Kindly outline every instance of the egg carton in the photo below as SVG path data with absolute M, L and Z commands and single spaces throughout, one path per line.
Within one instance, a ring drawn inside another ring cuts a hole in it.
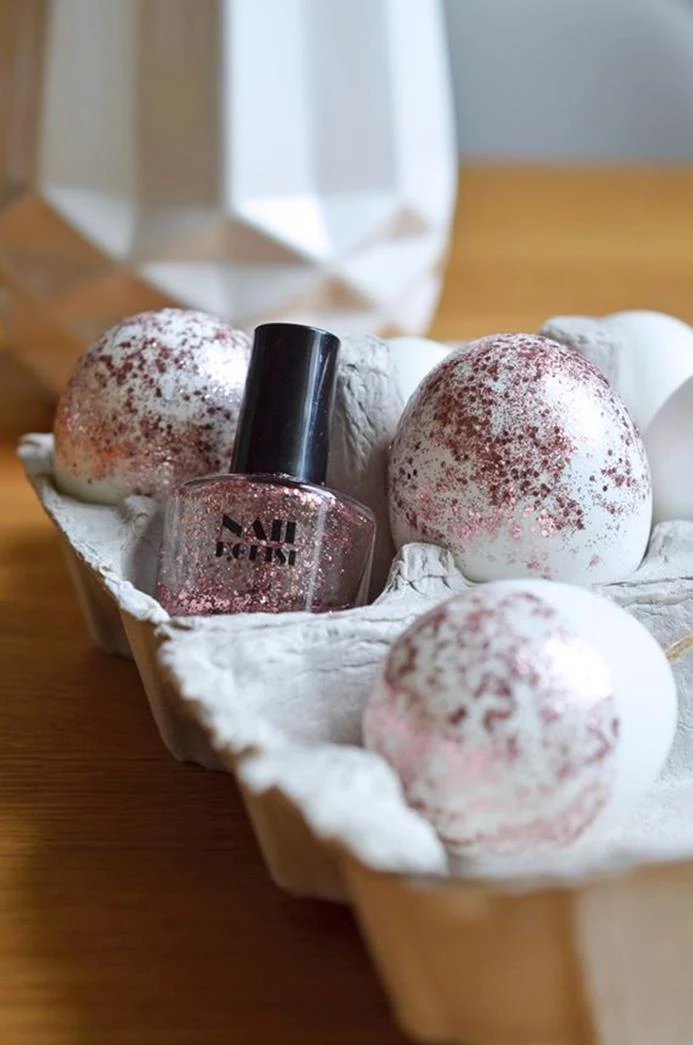
M 119 506 L 86 504 L 61 495 L 53 482 L 51 436 L 30 436 L 20 448 L 28 476 L 58 531 L 93 638 L 102 649 L 135 658 L 161 738 L 176 758 L 235 773 L 269 871 L 276 883 L 296 895 L 351 902 L 402 1028 L 420 1041 L 492 1045 L 681 1045 L 691 1040 L 693 1005 L 687 974 L 693 952 L 693 792 L 693 659 L 681 658 L 674 666 L 680 698 L 679 728 L 669 761 L 654 791 L 626 824 L 569 852 L 530 863 L 450 862 L 431 826 L 404 803 L 398 780 L 383 760 L 360 747 L 362 708 L 390 643 L 417 615 L 468 585 L 447 551 L 428 545 L 408 545 L 395 557 L 384 592 L 366 607 L 331 615 L 293 614 L 171 619 L 151 595 L 161 529 L 159 508 L 150 499 L 132 497 Z M 693 524 L 678 522 L 657 526 L 644 564 L 628 581 L 600 589 L 638 618 L 668 648 L 693 633 Z
M 60 495 L 53 484 L 50 436 L 30 437 L 21 449 L 28 475 L 59 532 L 93 638 L 109 651 L 134 655 L 162 738 L 176 757 L 235 773 L 272 878 L 291 893 L 352 902 L 401 1026 L 419 1040 L 488 1045 L 682 1045 L 692 1040 L 693 1003 L 686 973 L 693 948 L 689 911 L 693 897 L 693 772 L 693 660 L 684 657 L 693 629 L 693 525 L 669 522 L 656 527 L 646 560 L 633 578 L 600 590 L 635 615 L 678 660 L 674 666 L 680 700 L 679 727 L 669 761 L 655 788 L 626 824 L 561 854 L 502 866 L 485 861 L 451 863 L 429 824 L 404 803 L 397 778 L 382 760 L 361 748 L 361 711 L 383 657 L 395 636 L 429 606 L 468 586 L 446 551 L 429 546 L 407 546 L 395 557 L 384 592 L 380 592 L 391 556 L 384 482 L 386 450 L 407 392 L 383 342 L 348 344 L 340 366 L 331 483 L 372 505 L 379 519 L 380 538 L 370 606 L 332 616 L 293 615 L 170 619 L 151 595 L 160 533 L 159 509 L 145 498 L 132 498 L 117 508 L 80 504 Z M 584 317 L 554 320 L 555 334 L 589 355 L 604 348 L 602 364 L 614 383 L 628 385 L 633 345 L 644 357 L 663 317 L 636 316 L 637 339 L 622 318 L 584 328 Z M 642 412 L 666 392 L 648 380 L 637 388 Z M 677 344 L 677 365 L 690 366 Z

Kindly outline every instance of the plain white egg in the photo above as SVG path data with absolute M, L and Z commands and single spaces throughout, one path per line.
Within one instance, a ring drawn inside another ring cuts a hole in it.
M 390 521 L 396 546 L 418 541 L 437 544 L 452 550 L 461 572 L 474 581 L 534 576 L 580 584 L 607 583 L 625 578 L 639 566 L 648 543 L 652 514 L 650 475 L 643 443 L 626 409 L 601 372 L 575 352 L 540 335 L 495 335 L 469 343 L 449 356 L 424 378 L 404 410 L 392 445 L 389 474 Z
M 644 432 L 668 397 L 693 374 L 693 330 L 688 324 L 673 316 L 655 311 L 636 310 L 616 313 L 602 317 L 558 316 L 547 321 L 542 328 L 542 333 L 576 349 L 590 361 L 601 368 L 624 401 L 637 425 Z
M 529 853 L 568 845 L 595 831 L 618 825 L 652 786 L 666 760 L 677 726 L 677 698 L 673 674 L 663 651 L 646 629 L 622 608 L 584 589 L 542 581 L 505 581 L 479 586 L 438 606 L 413 624 L 393 645 L 364 714 L 364 743 L 388 761 L 399 775 L 407 801 L 432 823 L 452 853 L 485 854 Z
M 429 339 L 417 337 L 399 337 L 388 340 L 395 380 L 405 405 L 411 396 L 428 372 L 453 351 L 453 346 L 440 343 Z
M 693 520 L 693 379 L 689 379 L 675 391 L 660 409 L 646 431 L 644 438 L 652 475 L 655 522 L 670 520 Z

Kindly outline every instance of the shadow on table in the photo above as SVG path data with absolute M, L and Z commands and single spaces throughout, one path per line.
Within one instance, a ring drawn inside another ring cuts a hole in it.
M 173 762 L 157 736 L 134 665 L 90 649 L 55 543 L 48 537 L 9 550 L 30 563 L 25 587 L 0 606 L 0 646 L 7 679 L 0 708 L 0 804 L 29 840 L 16 903 L 29 921 L 31 963 L 51 980 L 53 1003 L 49 1021 L 78 1045 L 136 1042 L 140 1045 L 275 1045 L 279 1042 L 385 1045 L 403 1040 L 391 1025 L 384 998 L 368 965 L 349 912 L 345 908 L 287 898 L 269 882 L 231 778 Z

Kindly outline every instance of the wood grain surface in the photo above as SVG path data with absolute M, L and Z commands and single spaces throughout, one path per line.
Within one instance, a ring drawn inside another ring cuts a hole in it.
M 96 653 L 86 638 L 54 538 L 7 444 L 0 454 L 0 1042 L 5 1045 L 385 1045 L 404 1040 L 391 1024 L 384 998 L 347 909 L 285 897 L 269 882 L 231 779 L 173 762 L 160 744 L 133 664 Z M 442 303 L 432 332 L 449 340 L 501 329 L 533 329 L 550 314 L 607 311 L 632 307 L 661 308 L 693 321 L 693 171 L 477 169 L 462 174 L 458 218 Z

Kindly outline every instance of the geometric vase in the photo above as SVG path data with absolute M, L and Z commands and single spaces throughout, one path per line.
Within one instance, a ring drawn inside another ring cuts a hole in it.
M 444 24 L 439 0 L 1 0 L 0 13 L 0 315 L 11 348 L 46 384 L 59 389 L 84 345 L 125 314 L 170 304 L 202 308 L 247 329 L 270 319 L 314 322 L 338 332 L 415 333 L 425 330 L 436 303 L 453 213 L 457 168 Z

